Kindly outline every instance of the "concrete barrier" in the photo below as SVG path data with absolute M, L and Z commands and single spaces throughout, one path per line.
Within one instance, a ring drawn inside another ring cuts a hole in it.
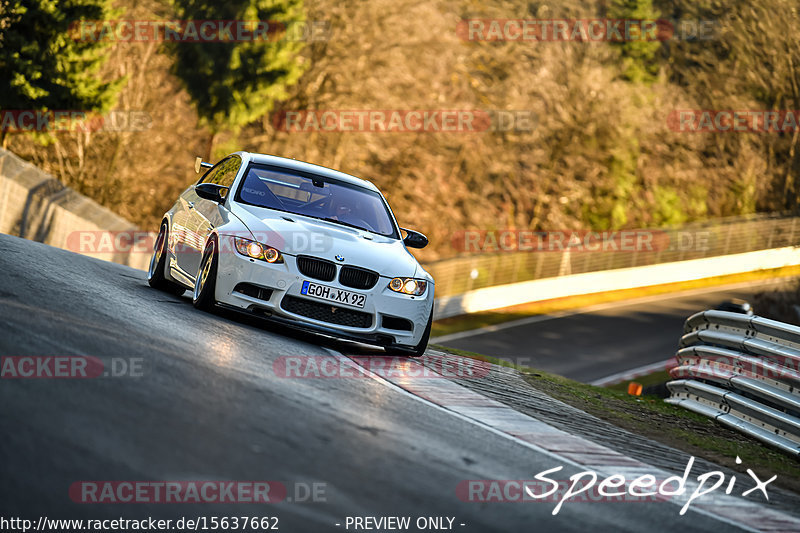
M 140 269 L 146 269 L 151 255 L 143 249 L 151 242 L 146 233 L 139 232 L 135 225 L 86 197 L 65 186 L 53 177 L 8 151 L 0 148 L 0 232 L 13 235 L 82 253 L 100 259 L 111 261 Z M 81 236 L 95 237 L 95 246 L 80 250 Z M 107 246 L 98 246 L 98 235 L 106 234 L 117 242 Z

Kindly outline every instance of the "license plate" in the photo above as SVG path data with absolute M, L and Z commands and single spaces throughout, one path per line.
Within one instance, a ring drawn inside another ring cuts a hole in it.
M 328 301 L 347 305 L 359 308 L 363 308 L 366 300 L 366 295 L 313 283 L 304 280 L 301 291 L 301 294 Z

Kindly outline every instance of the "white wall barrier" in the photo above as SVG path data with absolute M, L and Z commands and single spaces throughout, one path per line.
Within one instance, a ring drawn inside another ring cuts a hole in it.
M 502 308 L 532 302 L 566 297 L 696 280 L 706 278 L 790 266 L 800 265 L 800 248 L 785 247 L 781 248 L 639 267 L 593 272 L 528 281 L 479 289 L 458 295 L 440 298 L 436 302 L 436 319 Z

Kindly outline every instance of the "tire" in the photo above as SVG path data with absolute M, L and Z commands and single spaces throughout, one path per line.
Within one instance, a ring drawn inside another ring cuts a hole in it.
M 169 280 L 165 277 L 166 267 L 166 261 L 168 249 L 168 229 L 167 222 L 163 221 L 155 244 L 148 271 L 148 284 L 152 287 L 165 292 L 178 296 L 182 295 L 186 289 L 180 285 Z
M 393 355 L 412 357 L 421 357 L 426 351 L 430 336 L 432 326 L 433 308 L 432 308 L 426 327 L 426 328 L 420 341 L 417 345 L 412 348 L 407 348 L 396 346 L 385 347 L 386 354 Z
M 217 271 L 217 250 L 216 241 L 212 240 L 206 245 L 195 282 L 193 297 L 193 304 L 195 308 L 206 311 L 211 311 L 214 307 L 216 303 L 215 296 L 215 291 Z

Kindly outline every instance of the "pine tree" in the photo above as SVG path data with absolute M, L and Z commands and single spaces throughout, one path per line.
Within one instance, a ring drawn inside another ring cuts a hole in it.
M 659 41 L 645 38 L 635 38 L 617 44 L 621 49 L 624 77 L 633 82 L 645 82 L 652 81 L 658 73 L 659 67 L 658 60 L 656 56 L 661 45 Z M 615 19 L 636 20 L 653 24 L 658 17 L 651 0 L 612 0 L 609 13 L 610 17 Z
M 305 69 L 298 55 L 305 43 L 282 32 L 269 39 L 247 39 L 231 42 L 179 42 L 174 44 L 175 63 L 173 71 L 183 82 L 200 118 L 200 123 L 212 131 L 206 155 L 211 158 L 216 135 L 223 130 L 236 130 L 271 111 L 275 102 L 288 97 L 287 88 L 296 83 Z M 176 13 L 182 20 L 214 20 L 269 21 L 271 25 L 276 22 L 283 28 L 290 28 L 302 23 L 303 11 L 302 0 L 233 0 L 225 3 L 212 0 L 173 0 Z
M 65 110 L 105 112 L 112 107 L 122 81 L 103 81 L 96 73 L 106 60 L 104 53 L 110 43 L 78 38 L 69 28 L 83 20 L 104 20 L 111 12 L 111 0 L 0 0 L 0 89 L 0 110 Z M 0 131 L 0 140 L 4 139 L 4 132 Z

